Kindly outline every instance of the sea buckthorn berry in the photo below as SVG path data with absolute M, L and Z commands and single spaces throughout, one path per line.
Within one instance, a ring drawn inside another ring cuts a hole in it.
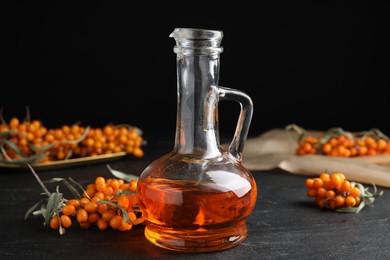
M 98 184 L 105 183 L 106 182 L 104 177 L 100 176 L 98 177 L 96 177 L 95 182 L 95 186 L 100 185 Z
M 80 201 L 75 199 L 72 199 L 68 201 L 67 204 L 69 205 L 73 205 L 75 209 L 79 209 L 78 208 L 80 205 Z
M 130 181 L 129 186 L 130 184 L 129 190 L 132 191 L 136 191 L 137 187 L 137 184 L 138 180 L 136 179 L 134 179 Z
M 95 212 L 97 210 L 98 206 L 95 202 L 89 202 L 84 205 L 84 209 L 89 213 Z
M 126 195 L 122 194 L 124 195 L 120 195 L 117 199 L 117 202 L 118 206 L 123 207 L 121 208 L 127 209 L 129 206 L 129 199 Z
M 324 183 L 330 180 L 330 177 L 328 173 L 321 173 L 319 177 Z
M 93 213 L 89 213 L 88 216 L 88 222 L 92 224 L 93 224 L 97 223 L 100 218 L 100 215 L 96 212 L 91 212 Z
M 315 189 L 311 189 L 313 188 L 307 190 L 307 195 L 310 197 L 316 197 L 317 190 Z
M 351 196 L 347 196 L 345 199 L 345 205 L 350 207 L 354 207 L 356 204 L 356 200 L 355 198 Z
M 336 207 L 340 207 L 344 205 L 345 201 L 345 197 L 341 195 L 337 195 L 334 199 L 336 202 Z
M 108 210 L 108 208 L 109 208 L 107 204 L 98 204 L 98 208 L 97 210 L 100 215 L 103 215 L 104 212 Z
M 82 223 L 83 223 L 88 221 L 88 212 L 84 209 L 79 209 L 77 212 L 76 216 L 77 218 L 77 222 Z
M 132 228 L 132 224 L 127 222 L 126 222 L 124 218 L 122 218 L 121 224 L 119 228 L 122 232 L 123 231 L 130 230 Z
M 50 223 L 50 227 L 53 229 L 58 229 L 59 227 L 59 219 L 57 215 L 55 215 L 51 218 Z
M 85 197 L 84 197 L 80 199 L 80 203 L 83 208 L 88 202 L 89 204 L 90 200 L 87 198 Z
M 328 199 L 332 199 L 336 197 L 336 195 L 335 191 L 331 190 L 327 190 L 327 192 L 326 196 Z
M 317 189 L 323 186 L 324 182 L 319 178 L 317 177 L 313 179 L 313 188 Z
M 346 192 L 350 191 L 351 187 L 351 185 L 349 181 L 348 180 L 344 180 L 341 184 L 340 189 L 341 192 Z
M 360 189 L 357 187 L 352 187 L 351 189 L 350 187 L 349 194 L 350 196 L 355 197 L 359 197 L 360 195 Z
M 327 189 L 326 189 L 322 187 L 318 188 L 316 193 L 316 197 L 321 198 L 325 198 L 327 195 Z
M 72 224 L 72 222 L 71 218 L 67 215 L 61 215 L 60 219 L 61 221 L 61 225 L 65 228 L 69 228 Z
M 122 222 L 122 218 L 123 220 L 122 216 L 118 215 L 114 215 L 116 216 L 112 217 L 109 223 L 110 227 L 114 229 L 118 229 L 121 226 Z
M 342 182 L 342 180 L 340 176 L 340 175 L 333 173 L 330 177 L 330 181 L 331 187 L 338 189 L 339 189 L 340 186 Z
M 115 211 L 114 210 L 110 210 L 110 209 L 108 210 L 104 212 L 103 211 L 102 218 L 103 219 L 107 222 L 111 222 L 109 221 L 116 215 L 117 215 Z
M 62 213 L 65 215 L 70 216 L 74 214 L 76 210 L 74 206 L 70 204 L 66 205 L 62 208 Z
M 312 178 L 308 178 L 305 180 L 305 184 L 307 188 L 313 188 L 313 182 L 314 182 Z
M 103 231 L 107 229 L 108 228 L 108 224 L 107 221 L 103 220 L 105 219 L 100 218 L 97 223 L 99 230 Z
M 91 223 L 87 221 L 85 222 L 79 223 L 79 226 L 83 229 L 89 229 L 91 225 Z

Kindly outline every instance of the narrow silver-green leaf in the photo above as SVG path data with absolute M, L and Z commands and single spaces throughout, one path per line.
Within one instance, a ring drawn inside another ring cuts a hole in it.
M 96 204 L 107 204 L 113 206 L 117 208 L 119 208 L 119 206 L 115 203 L 110 201 L 104 200 L 99 200 L 101 201 L 97 201 Z
M 123 216 L 123 217 L 125 221 L 126 222 L 132 224 L 133 224 L 133 223 L 130 218 L 127 212 L 124 208 L 120 207 L 119 208 L 121 209 Z
M 79 139 L 75 140 L 68 140 L 67 143 L 70 144 L 75 144 L 79 143 L 85 139 L 88 134 L 90 130 L 90 126 L 87 126 L 84 131 L 82 135 L 81 135 Z
M 346 213 L 359 213 L 364 206 L 365 206 L 365 202 L 363 200 L 358 207 L 342 207 L 336 210 L 337 212 Z
M 137 180 L 139 177 L 135 175 L 129 174 L 124 173 L 120 171 L 112 169 L 108 164 L 107 167 L 112 174 L 117 178 L 122 179 L 125 181 L 130 182 L 132 180 Z
M 6 131 L 0 132 L 0 138 L 6 137 L 11 134 L 19 134 L 19 132 L 15 130 L 10 129 L 12 130 L 8 130 Z
M 88 199 L 92 200 L 91 199 L 85 191 L 81 184 L 80 184 L 71 178 L 69 177 L 68 179 L 75 185 L 83 192 L 83 194 L 85 193 L 88 198 Z M 80 199 L 82 197 L 79 192 L 75 189 L 74 188 L 72 185 L 69 184 L 69 188 L 74 196 L 78 199 Z M 67 181 L 66 183 L 68 183 Z M 72 188 L 74 189 L 72 189 L 70 188 Z
M 60 204 L 61 203 L 62 203 L 63 194 L 61 193 L 59 193 L 55 192 L 57 193 L 52 193 L 49 197 L 49 198 L 46 209 L 47 210 L 45 218 L 45 226 L 47 226 L 48 225 L 53 214 L 58 208 Z
M 9 146 L 13 151 L 22 157 L 26 157 L 26 156 L 19 148 L 16 144 L 11 141 L 7 140 L 3 140 L 3 142 Z
M 25 215 L 24 219 L 26 220 L 31 213 L 40 205 L 46 201 L 47 201 L 47 198 L 45 198 L 41 200 L 28 209 Z

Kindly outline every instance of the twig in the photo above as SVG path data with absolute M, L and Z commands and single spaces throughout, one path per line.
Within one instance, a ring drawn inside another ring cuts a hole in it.
M 37 180 L 43 189 L 45 193 L 49 196 L 52 194 L 47 190 L 47 189 L 43 183 L 40 179 L 36 172 L 35 171 L 29 163 L 28 165 L 31 171 L 34 175 Z

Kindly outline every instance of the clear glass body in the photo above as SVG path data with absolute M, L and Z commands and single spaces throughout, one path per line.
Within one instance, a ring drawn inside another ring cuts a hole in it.
M 140 208 L 146 218 L 145 237 L 156 245 L 167 249 L 185 252 L 202 252 L 228 249 L 242 242 L 247 236 L 246 220 L 256 204 L 257 186 L 252 175 L 241 163 L 241 155 L 251 121 L 253 108 L 251 99 L 243 92 L 233 89 L 218 86 L 219 74 L 219 56 L 222 51 L 220 44 L 223 32 L 199 29 L 178 28 L 170 35 L 177 41 L 174 50 L 177 55 L 177 118 L 175 143 L 172 151 L 151 163 L 140 176 L 137 188 Z M 218 118 L 218 102 L 225 99 L 235 100 L 242 106 L 235 134 L 228 150 L 221 149 L 219 141 Z

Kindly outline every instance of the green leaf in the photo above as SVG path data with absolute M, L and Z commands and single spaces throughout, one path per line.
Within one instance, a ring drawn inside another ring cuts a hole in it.
M 91 199 L 85 191 L 81 184 L 80 184 L 74 180 L 70 177 L 68 179 L 74 184 L 78 187 L 79 187 L 80 190 L 87 195 L 88 199 L 90 199 L 91 201 Z M 71 191 L 73 194 L 77 199 L 80 199 L 82 197 L 75 188 L 73 191 L 73 193 L 71 189 Z M 74 187 L 70 185 L 69 189 L 71 186 L 72 188 Z
M 99 200 L 101 201 L 97 201 L 96 204 L 107 204 L 113 206 L 117 208 L 119 208 L 119 206 L 115 203 L 110 201 L 104 200 Z
M 15 134 L 19 134 L 19 132 L 15 130 L 11 130 L 13 129 L 5 131 L 4 131 L 0 133 L 0 138 L 8 137 L 8 135 Z
M 365 205 L 365 202 L 363 201 L 362 200 L 358 207 L 343 207 L 336 210 L 337 212 L 346 213 L 359 213 Z
M 47 211 L 45 215 L 44 214 L 45 221 L 44 225 L 47 226 L 50 222 L 51 216 L 52 218 L 53 213 L 55 213 L 61 205 L 63 197 L 63 194 L 61 193 L 55 192 L 50 195 L 48 201 L 46 208 Z
M 67 143 L 70 144 L 76 144 L 84 140 L 87 136 L 90 130 L 90 126 L 87 126 L 84 131 L 82 135 L 81 135 L 79 139 L 75 140 L 68 140 Z
M 45 198 L 41 200 L 34 205 L 30 208 L 27 211 L 24 218 L 26 220 L 31 213 L 40 205 L 44 203 L 44 202 L 48 200 L 49 199 Z
M 22 152 L 21 151 L 17 145 L 11 141 L 7 140 L 3 140 L 3 142 L 7 145 L 15 152 L 22 157 L 25 157 L 25 154 Z
M 129 223 L 133 225 L 134 224 L 131 220 L 126 210 L 125 209 L 120 207 L 121 211 L 122 211 L 123 217 L 125 221 L 125 222 Z
M 139 177 L 135 175 L 129 174 L 124 173 L 120 171 L 112 169 L 108 164 L 107 167 L 112 174 L 117 178 L 122 179 L 128 182 L 130 182 L 132 180 L 137 180 Z
M 59 182 L 63 182 L 68 189 L 69 189 L 72 194 L 76 199 L 80 199 L 82 197 L 75 187 L 72 186 L 66 179 L 62 178 L 53 178 L 44 182 L 47 183 L 52 183 Z M 73 179 L 69 178 L 71 181 L 80 186 L 80 188 L 84 191 L 82 188 L 82 186 L 75 181 Z

